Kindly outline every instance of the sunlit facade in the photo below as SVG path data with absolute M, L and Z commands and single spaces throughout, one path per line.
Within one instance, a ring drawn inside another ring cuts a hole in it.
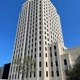
M 19 18 L 17 30 L 16 35 L 14 47 L 13 52 L 12 60 L 18 57 L 20 57 L 24 58 L 25 54 L 27 57 L 28 55 L 32 57 L 30 58 L 36 59 L 37 62 L 36 63 L 35 67 L 37 68 L 35 72 L 32 74 L 31 72 L 29 75 L 29 80 L 63 80 L 63 75 L 61 70 L 62 70 L 62 66 L 59 64 L 61 64 L 59 52 L 58 53 L 55 49 L 57 44 L 57 46 L 61 45 L 63 49 L 64 45 L 63 39 L 61 26 L 60 19 L 60 18 L 57 12 L 55 7 L 54 6 L 50 1 L 51 0 L 28 0 L 22 5 L 22 9 L 20 15 L 19 13 Z M 22 80 L 22 75 L 17 73 L 16 70 L 16 65 L 13 69 L 11 66 L 9 74 L 9 80 Z M 55 55 L 52 54 L 54 53 L 49 50 L 51 50 L 51 46 L 55 54 Z M 58 59 L 57 57 L 58 54 Z M 54 43 L 54 47 L 53 45 Z M 60 65 L 61 67 L 59 67 Z

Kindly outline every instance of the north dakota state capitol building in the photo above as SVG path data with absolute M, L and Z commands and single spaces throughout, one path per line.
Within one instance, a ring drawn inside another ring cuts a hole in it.
M 69 67 L 69 66 L 74 64 L 77 63 L 78 59 L 80 56 L 80 47 L 70 48 L 72 49 L 67 49 L 64 45 L 63 37 L 62 32 L 60 20 L 60 18 L 55 7 L 54 6 L 50 1 L 51 0 L 28 0 L 22 5 L 22 9 L 19 15 L 18 25 L 16 35 L 14 46 L 13 52 L 12 61 L 16 58 L 20 57 L 24 58 L 25 54 L 27 56 L 29 55 L 32 59 L 36 59 L 36 65 L 35 65 L 37 69 L 36 70 L 34 73 L 30 73 L 29 80 L 65 80 L 65 74 L 64 70 Z M 23 80 L 22 77 L 22 75 L 17 73 L 16 71 L 16 67 L 12 68 L 11 66 L 10 68 L 9 75 L 8 79 L 11 80 Z

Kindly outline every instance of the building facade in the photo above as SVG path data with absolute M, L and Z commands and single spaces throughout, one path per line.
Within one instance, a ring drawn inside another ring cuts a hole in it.
M 61 55 L 65 54 L 64 53 L 64 49 L 65 49 L 63 40 L 62 31 L 61 27 L 60 18 L 55 7 L 54 6 L 50 1 L 51 0 L 27 0 L 22 6 L 22 10 L 19 15 L 19 19 L 18 24 L 16 35 L 14 47 L 13 52 L 12 61 L 16 58 L 20 57 L 24 58 L 24 56 L 28 56 L 28 54 L 31 58 L 36 59 L 36 70 L 32 75 L 30 72 L 29 80 L 64 80 L 63 68 L 62 63 Z M 8 79 L 11 80 L 22 80 L 22 75 L 17 73 L 16 71 L 16 67 L 11 67 L 10 70 Z
M 6 64 L 4 66 L 0 67 L 0 79 L 8 79 L 9 71 L 10 67 L 10 63 Z
M 65 69 L 69 69 L 69 67 L 73 67 L 73 65 L 79 63 L 80 61 L 80 46 L 76 47 L 75 47 L 67 49 L 64 50 L 65 54 L 61 55 L 61 59 L 62 65 L 61 63 L 62 67 L 63 71 L 62 69 L 63 72 L 64 80 L 65 80 L 66 76 L 65 72 L 64 71 Z
M 3 72 L 4 66 L 0 67 L 0 79 L 2 79 Z

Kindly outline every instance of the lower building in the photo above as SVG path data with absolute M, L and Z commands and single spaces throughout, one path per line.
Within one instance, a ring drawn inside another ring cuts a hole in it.
M 59 43 L 54 43 L 50 45 L 49 46 L 48 50 L 49 48 L 49 53 L 48 51 L 49 55 L 48 53 L 49 59 L 48 58 L 49 63 L 48 66 L 49 64 L 49 73 L 50 75 L 48 76 L 51 76 L 49 80 L 65 80 L 66 78 L 65 73 L 65 69 L 68 69 L 71 65 L 71 67 L 75 64 L 77 64 L 80 60 L 80 46 L 78 47 L 71 48 L 67 49 L 66 47 Z
M 69 48 L 71 49 L 66 49 L 64 50 L 65 54 L 61 55 L 61 59 L 62 65 L 61 63 L 63 71 L 62 73 L 64 74 L 64 76 L 63 74 L 65 80 L 65 73 L 64 70 L 69 68 L 70 67 L 74 66 L 73 65 L 78 63 L 79 61 L 80 63 L 80 45 L 79 47 Z
M 49 73 L 50 79 L 48 80 L 64 80 L 63 67 L 61 64 L 62 64 L 62 62 L 61 55 L 65 54 L 65 51 L 63 51 L 67 48 L 65 47 L 60 43 L 57 42 L 57 43 L 50 44 L 48 50 L 49 51 L 48 54 L 49 60 L 48 58 L 49 63 L 48 61 L 49 69 Z
M 10 67 L 10 63 L 7 63 L 9 64 L 6 64 L 2 67 L 0 67 L 0 79 L 8 79 L 9 71 Z

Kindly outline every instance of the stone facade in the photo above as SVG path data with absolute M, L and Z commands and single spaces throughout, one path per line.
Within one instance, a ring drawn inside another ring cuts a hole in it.
M 64 66 L 63 62 L 65 58 L 65 63 L 67 58 L 67 63 L 68 63 L 66 67 L 70 64 L 72 64 L 71 62 L 72 58 L 70 58 L 71 54 L 72 53 L 68 54 L 66 53 L 69 51 L 64 45 L 63 37 L 62 32 L 60 20 L 60 18 L 55 7 L 54 6 L 50 1 L 51 0 L 27 0 L 22 6 L 22 10 L 20 14 L 19 13 L 19 18 L 17 30 L 16 35 L 14 47 L 13 52 L 12 61 L 16 58 L 20 57 L 24 58 L 24 56 L 31 56 L 31 58 L 36 59 L 36 67 L 37 69 L 33 74 L 29 73 L 29 80 L 64 80 Z M 17 73 L 16 71 L 16 67 L 11 67 L 10 69 L 9 76 L 9 80 L 22 80 L 22 75 Z M 66 55 L 66 59 L 65 57 Z

